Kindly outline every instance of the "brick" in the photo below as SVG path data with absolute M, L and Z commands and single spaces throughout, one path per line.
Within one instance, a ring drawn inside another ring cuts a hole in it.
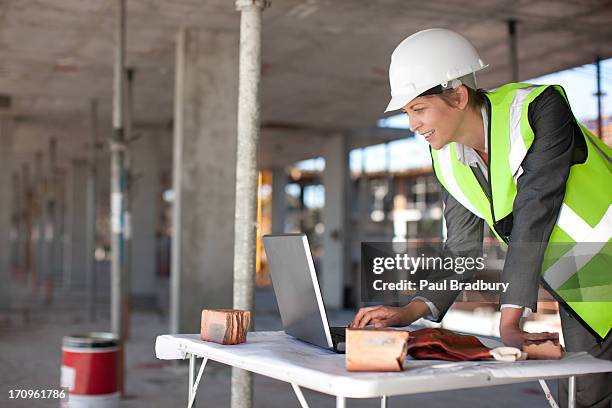
M 231 345 L 240 344 L 246 342 L 246 337 L 250 324 L 250 312 L 241 310 L 229 309 L 203 309 L 201 317 L 201 327 L 200 338 L 205 341 L 209 341 L 225 345 Z
M 562 354 L 562 349 L 559 343 L 559 337 L 558 333 L 530 333 L 526 334 L 522 350 L 528 354 L 528 359 L 537 360 L 557 360 L 561 358 Z
M 403 365 L 406 354 L 409 332 L 396 330 L 367 328 L 359 329 L 346 328 L 346 353 L 345 358 L 347 371 L 354 371 L 395 372 L 403 370 Z

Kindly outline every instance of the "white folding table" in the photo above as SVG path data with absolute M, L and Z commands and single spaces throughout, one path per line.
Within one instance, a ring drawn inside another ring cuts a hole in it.
M 386 406 L 387 397 L 401 395 L 509 384 L 533 381 L 539 381 L 552 408 L 558 407 L 544 380 L 569 377 L 569 407 L 575 407 L 575 376 L 594 373 L 612 372 L 612 361 L 597 359 L 586 353 L 565 353 L 563 359 L 556 361 L 541 361 L 531 360 L 508 363 L 494 361 L 450 362 L 438 360 L 414 360 L 409 357 L 404 365 L 405 371 L 397 373 L 352 373 L 346 371 L 344 355 L 304 343 L 281 332 L 250 332 L 246 343 L 234 346 L 222 345 L 201 341 L 198 334 L 163 335 L 157 337 L 155 346 L 157 358 L 166 360 L 189 359 L 189 383 L 188 408 L 192 406 L 206 363 L 209 359 L 258 374 L 290 383 L 302 408 L 309 407 L 300 387 L 303 387 L 335 396 L 337 408 L 345 408 L 347 398 L 381 398 L 381 408 Z M 486 338 L 480 338 L 486 346 L 495 347 L 499 345 Z M 196 377 L 196 363 L 198 358 L 203 359 Z

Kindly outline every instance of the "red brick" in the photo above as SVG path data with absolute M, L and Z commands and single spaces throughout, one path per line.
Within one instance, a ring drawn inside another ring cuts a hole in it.
M 250 324 L 250 312 L 248 311 L 229 309 L 203 309 L 201 317 L 201 327 L 200 338 L 205 341 L 211 341 L 219 344 L 230 345 L 240 344 L 246 342 L 246 337 Z
M 391 372 L 403 370 L 403 363 L 406 356 L 407 342 L 409 336 L 409 332 L 396 330 L 384 329 L 374 329 L 370 328 L 356 329 L 347 328 L 346 333 L 346 369 L 349 371 L 360 371 Z

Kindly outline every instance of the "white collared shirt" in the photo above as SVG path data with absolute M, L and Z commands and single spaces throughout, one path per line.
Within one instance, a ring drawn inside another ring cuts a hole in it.
M 484 176 L 488 181 L 488 167 L 484 161 L 476 151 L 476 150 L 471 147 L 458 143 L 457 144 L 457 158 L 462 164 L 471 166 L 472 167 L 479 167 Z M 483 107 L 481 111 L 483 122 L 485 151 L 488 155 L 488 117 L 486 109 Z

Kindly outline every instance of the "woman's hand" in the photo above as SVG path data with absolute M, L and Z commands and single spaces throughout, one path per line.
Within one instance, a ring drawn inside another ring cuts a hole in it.
M 379 306 L 364 307 L 360 309 L 349 326 L 351 328 L 362 328 L 369 324 L 371 324 L 378 328 L 393 326 L 405 326 L 409 325 L 418 319 L 430 313 L 428 306 L 420 300 L 416 300 L 403 307 Z
M 525 332 L 520 328 L 520 320 L 523 313 L 523 308 L 506 307 L 501 310 L 500 327 L 499 325 L 501 341 L 507 346 L 514 347 L 522 349 L 523 345 Z
M 502 341 L 505 345 L 522 349 L 526 340 L 533 342 L 543 341 L 550 340 L 556 338 L 558 339 L 558 334 L 549 332 L 532 333 L 526 332 L 518 328 L 504 328 L 502 332 L 500 327 Z
M 502 341 L 506 346 L 515 347 L 519 349 L 522 349 L 525 338 L 525 332 L 521 329 L 517 327 L 509 327 L 501 328 L 500 326 L 500 334 Z
M 380 306 L 369 307 L 361 308 L 356 315 L 350 325 L 351 328 L 362 328 L 369 324 L 373 324 L 376 328 L 398 325 L 404 325 L 403 323 L 406 317 L 405 314 L 405 309 L 400 307 Z

